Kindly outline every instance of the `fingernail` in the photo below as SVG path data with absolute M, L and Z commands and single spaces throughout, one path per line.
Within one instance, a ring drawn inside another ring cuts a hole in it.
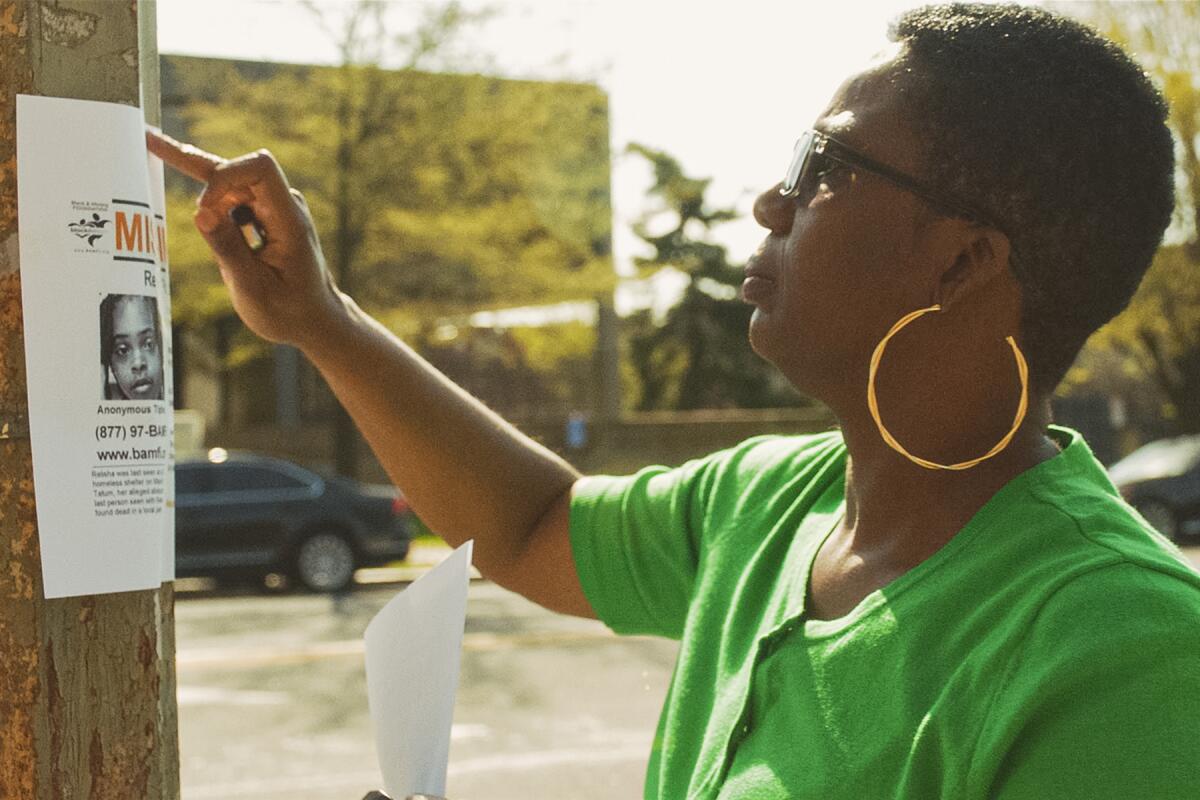
M 200 230 L 205 233 L 210 233 L 217 227 L 219 220 L 216 214 L 206 207 L 200 207 L 196 212 L 194 217 L 195 223 Z

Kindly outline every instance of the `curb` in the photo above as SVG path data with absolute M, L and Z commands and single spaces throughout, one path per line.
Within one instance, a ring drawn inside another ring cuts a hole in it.
M 411 548 L 406 560 L 381 567 L 358 570 L 355 577 L 356 583 L 361 584 L 409 582 L 417 580 L 439 564 L 455 551 L 449 545 L 418 545 Z M 482 576 L 473 565 L 469 574 L 472 581 L 482 580 Z

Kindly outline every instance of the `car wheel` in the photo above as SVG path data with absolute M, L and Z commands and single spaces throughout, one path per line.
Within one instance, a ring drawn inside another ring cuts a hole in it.
M 320 532 L 308 536 L 300 544 L 296 551 L 294 574 L 299 583 L 311 591 L 327 593 L 343 590 L 351 584 L 356 566 L 356 560 L 353 548 L 344 536 L 329 532 Z
M 1140 502 L 1136 506 L 1138 511 L 1149 524 L 1169 539 L 1174 540 L 1178 537 L 1178 522 L 1174 511 L 1167 505 L 1159 501 L 1148 500 Z

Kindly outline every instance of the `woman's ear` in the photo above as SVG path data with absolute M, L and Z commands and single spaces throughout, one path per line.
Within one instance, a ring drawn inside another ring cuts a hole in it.
M 961 301 L 1008 272 L 1011 246 L 1007 236 L 994 228 L 973 224 L 962 227 L 958 247 L 951 251 L 951 260 L 936 278 L 933 301 L 945 309 Z

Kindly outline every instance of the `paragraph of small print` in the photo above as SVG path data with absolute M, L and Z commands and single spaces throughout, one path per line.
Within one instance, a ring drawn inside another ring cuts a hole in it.
M 157 513 L 163 511 L 165 499 L 164 468 L 160 465 L 141 467 L 95 467 L 92 471 L 93 506 L 96 517 L 118 517 Z

